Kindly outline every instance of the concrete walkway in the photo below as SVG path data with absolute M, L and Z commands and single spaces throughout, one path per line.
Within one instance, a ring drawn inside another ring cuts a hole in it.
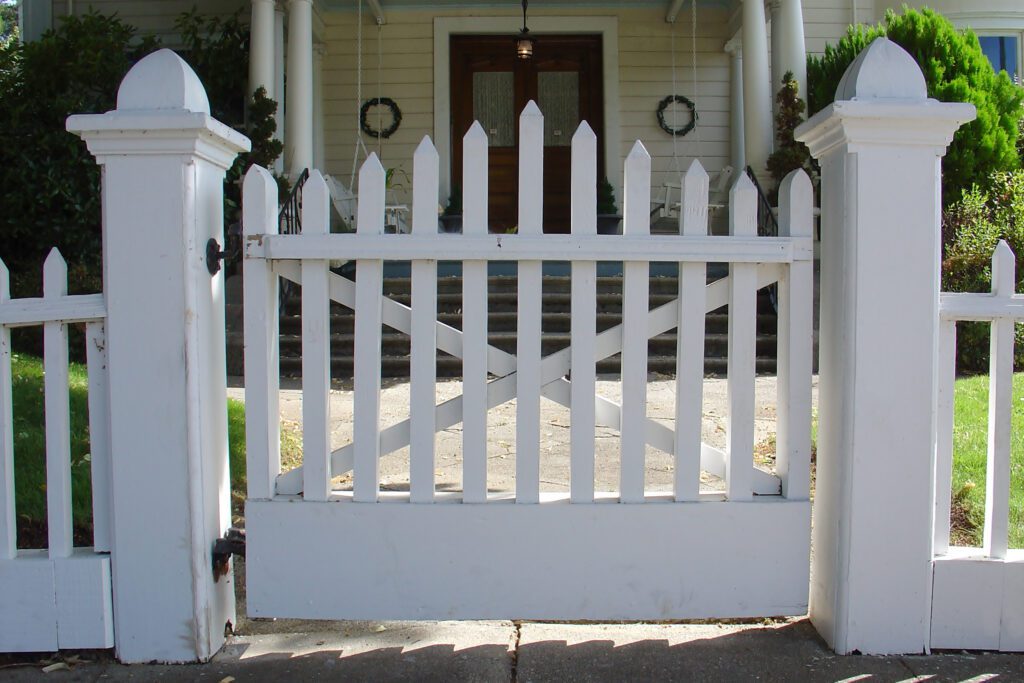
M 71 663 L 70 668 L 43 673 L 43 661 L 0 669 L 0 681 L 209 681 L 213 682 L 345 680 L 358 681 L 520 681 L 524 682 L 619 681 L 782 681 L 787 682 L 1024 681 L 1024 657 L 1015 655 L 954 653 L 926 656 L 899 657 L 835 656 L 823 645 L 806 619 L 751 625 L 696 624 L 560 624 L 493 622 L 408 622 L 392 623 L 336 622 L 328 632 L 282 633 L 236 637 L 210 664 L 173 666 L 162 665 L 122 666 L 107 657 Z

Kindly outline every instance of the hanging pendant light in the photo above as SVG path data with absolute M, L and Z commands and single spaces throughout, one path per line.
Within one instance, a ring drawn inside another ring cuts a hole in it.
M 520 32 L 516 38 L 516 53 L 518 58 L 524 60 L 528 60 L 533 57 L 534 47 L 534 40 L 529 34 L 529 30 L 527 26 L 527 10 L 528 0 L 522 0 L 523 16 L 523 26 Z

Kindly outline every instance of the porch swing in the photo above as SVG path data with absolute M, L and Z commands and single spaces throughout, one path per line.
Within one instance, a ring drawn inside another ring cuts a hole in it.
M 652 200 L 651 219 L 652 232 L 672 232 L 677 229 L 682 203 L 682 184 L 680 179 L 684 172 L 680 160 L 678 138 L 692 131 L 696 136 L 694 159 L 700 159 L 702 150 L 702 140 L 697 111 L 691 102 L 678 94 L 677 79 L 677 53 L 675 35 L 675 20 L 673 17 L 670 33 L 671 70 L 672 76 L 672 93 L 659 109 L 659 120 L 663 115 L 663 110 L 670 106 L 677 106 L 681 102 L 689 104 L 692 118 L 691 123 L 682 129 L 675 125 L 662 126 L 672 135 L 673 150 L 671 176 L 663 183 L 659 198 Z M 727 165 L 720 171 L 710 174 L 709 211 L 717 211 L 728 206 L 728 195 L 734 169 Z M 690 25 L 692 89 L 694 100 L 698 99 L 697 52 L 696 44 L 697 22 L 697 0 L 690 0 Z
M 352 166 L 348 186 L 337 178 L 327 173 L 323 174 L 334 209 L 348 230 L 355 231 L 357 214 L 358 196 L 351 188 L 355 187 L 356 176 L 361 150 L 363 160 L 369 157 L 370 152 L 363 140 L 361 123 L 368 107 L 363 101 L 362 89 L 363 81 L 363 1 L 359 0 L 357 14 L 357 71 L 356 96 L 359 122 L 356 127 Z M 393 190 L 388 188 L 385 209 L 385 232 L 408 234 L 410 230 L 406 217 L 408 210 L 407 205 L 398 203 Z M 382 140 L 389 135 L 382 134 L 383 129 L 380 108 L 382 102 L 391 101 L 381 97 L 382 45 L 382 24 L 377 24 L 377 96 L 372 100 L 378 106 L 376 135 L 378 143 L 377 150 L 378 158 L 382 157 Z

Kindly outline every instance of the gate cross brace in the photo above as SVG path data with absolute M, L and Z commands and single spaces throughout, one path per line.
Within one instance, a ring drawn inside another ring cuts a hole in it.
M 489 345 L 488 350 L 488 370 L 499 378 L 488 383 L 488 410 L 516 398 L 516 356 Z M 565 378 L 570 369 L 571 347 L 567 347 L 542 358 L 542 395 L 559 404 L 569 408 L 571 381 Z M 678 298 L 648 311 L 648 339 L 678 326 Z M 382 295 L 382 323 L 408 335 L 411 329 L 411 308 Z M 380 453 L 382 457 L 410 444 L 410 421 L 405 419 L 380 431 Z M 462 421 L 462 396 L 457 396 L 436 406 L 435 430 L 440 432 Z M 597 334 L 595 345 L 595 362 L 615 354 L 622 349 L 622 324 Z M 674 452 L 674 431 L 647 417 L 646 422 L 646 441 L 651 446 L 668 453 Z M 457 357 L 462 357 L 462 332 L 438 320 L 436 324 L 437 348 Z M 331 272 L 329 280 L 330 299 L 351 309 L 355 306 L 355 284 L 351 281 Z M 596 395 L 596 424 L 614 429 L 620 428 L 621 405 Z M 725 472 L 725 453 L 721 450 L 701 443 L 701 468 L 716 476 L 723 477 Z M 729 280 L 727 276 L 706 286 L 706 313 L 728 304 Z M 779 478 L 751 464 L 754 471 L 753 491 L 760 495 L 778 495 L 782 489 Z M 278 476 L 276 487 L 277 495 L 297 495 L 302 491 L 302 466 Z M 354 443 L 332 451 L 331 470 L 335 476 L 354 469 Z M 301 266 L 295 261 L 277 261 L 272 265 L 276 274 L 301 286 Z M 758 289 L 778 281 L 782 264 L 758 264 Z

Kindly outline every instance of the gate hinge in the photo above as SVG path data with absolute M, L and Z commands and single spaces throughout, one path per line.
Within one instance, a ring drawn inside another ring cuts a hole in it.
M 246 553 L 246 534 L 244 529 L 233 527 L 227 531 L 223 537 L 215 541 L 212 552 L 213 572 L 215 581 L 228 573 L 230 566 L 230 559 L 233 554 L 244 558 Z

